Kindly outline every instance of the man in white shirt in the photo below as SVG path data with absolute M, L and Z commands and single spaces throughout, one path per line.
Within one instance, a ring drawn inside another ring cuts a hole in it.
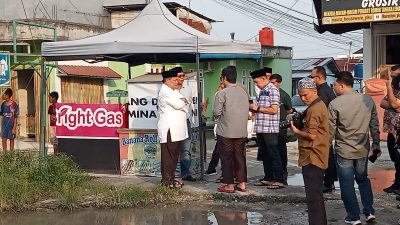
M 188 103 L 187 108 L 188 112 L 186 117 L 187 119 L 187 125 L 189 137 L 183 141 L 183 145 L 181 150 L 180 161 L 180 168 L 181 176 L 182 180 L 187 181 L 196 181 L 196 179 L 192 176 L 190 172 L 191 162 L 191 151 L 192 143 L 191 136 L 192 118 L 192 112 L 193 108 L 192 103 L 192 90 L 189 85 L 187 79 L 185 83 L 185 74 L 182 67 L 176 67 L 170 70 L 176 70 L 178 74 L 177 76 L 178 78 L 178 84 L 180 87 L 179 92 L 184 96 Z
M 184 96 L 178 91 L 179 87 L 177 71 L 171 70 L 162 72 L 163 83 L 159 93 L 158 102 L 158 108 L 160 116 L 158 123 L 158 133 L 161 145 L 161 162 L 162 184 L 172 188 L 181 188 L 183 184 L 180 182 L 174 179 L 176 166 L 178 161 L 182 146 L 182 141 L 188 138 L 187 124 L 186 122 L 187 106 L 188 102 Z

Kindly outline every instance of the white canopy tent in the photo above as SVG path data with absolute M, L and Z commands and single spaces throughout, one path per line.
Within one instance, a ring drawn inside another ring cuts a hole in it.
M 200 60 L 208 61 L 222 59 L 257 59 L 261 58 L 261 46 L 259 42 L 243 42 L 222 40 L 214 38 L 195 29 L 182 22 L 169 11 L 160 0 L 152 0 L 135 19 L 121 27 L 107 33 L 78 40 L 55 42 L 48 42 L 42 43 L 42 56 L 47 61 L 80 60 L 91 60 L 116 61 L 127 62 L 131 66 L 140 65 L 146 63 L 197 63 L 197 73 L 199 70 L 199 64 Z M 46 100 L 46 77 L 44 73 L 42 76 L 42 105 Z M 200 124 L 201 138 L 201 154 L 205 154 L 205 138 L 203 126 Z M 42 133 L 45 134 L 45 108 L 42 106 Z M 41 136 L 41 150 L 44 152 L 45 137 Z M 197 83 L 199 92 L 201 92 L 199 77 L 197 75 Z M 200 108 L 202 93 L 199 93 L 198 103 Z M 201 117 L 199 123 L 202 124 Z M 200 164 L 204 164 L 203 159 Z
M 203 33 L 193 28 L 181 21 L 168 10 L 160 0 L 152 0 L 135 19 L 121 27 L 107 33 L 78 40 L 55 42 L 46 42 L 42 44 L 42 55 L 48 61 L 54 61 L 84 59 L 97 59 L 111 61 L 120 61 L 129 63 L 131 65 L 139 65 L 145 63 L 191 62 L 196 62 L 196 54 L 200 54 L 200 59 L 231 58 L 260 58 L 261 54 L 261 45 L 257 42 L 244 42 L 220 40 Z

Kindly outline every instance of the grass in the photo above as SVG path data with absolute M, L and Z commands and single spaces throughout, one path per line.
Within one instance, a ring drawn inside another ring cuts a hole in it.
M 0 211 L 5 210 L 29 210 L 37 208 L 57 208 L 72 209 L 82 207 L 120 207 L 143 206 L 154 204 L 169 202 L 177 202 L 179 198 L 185 195 L 181 190 L 173 190 L 159 186 L 155 188 L 145 189 L 135 186 L 124 186 L 118 187 L 111 185 L 97 184 L 90 181 L 90 177 L 79 169 L 75 163 L 68 157 L 64 155 L 49 155 L 44 159 L 28 153 L 17 153 L 12 153 L 0 154 Z M 42 202 L 50 199 L 54 199 L 51 207 Z
M 0 155 L 0 209 L 20 209 L 24 208 L 28 205 L 45 198 L 53 198 L 61 195 L 65 195 L 70 191 L 84 184 L 89 180 L 89 176 L 81 172 L 69 157 L 63 155 L 49 156 L 44 159 L 25 153 L 6 153 Z

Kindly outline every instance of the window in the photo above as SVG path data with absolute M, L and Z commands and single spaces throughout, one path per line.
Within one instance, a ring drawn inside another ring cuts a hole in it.
M 249 74 L 247 81 L 248 81 L 248 85 L 247 87 L 249 94 L 251 97 L 255 97 L 255 94 L 254 83 L 251 76 Z
M 202 101 L 206 100 L 205 99 L 204 90 L 204 78 L 200 77 L 199 81 L 200 83 L 200 87 L 202 91 Z
M 246 72 L 246 70 L 243 70 L 242 73 L 242 85 L 248 89 L 247 84 L 248 84 L 247 77 L 248 79 Z

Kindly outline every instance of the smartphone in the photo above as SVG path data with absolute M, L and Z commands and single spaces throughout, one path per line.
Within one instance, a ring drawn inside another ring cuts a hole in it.
M 373 150 L 373 154 L 368 158 L 371 163 L 374 163 L 378 157 L 378 156 L 381 152 L 382 151 L 378 149 L 374 149 L 376 150 Z

